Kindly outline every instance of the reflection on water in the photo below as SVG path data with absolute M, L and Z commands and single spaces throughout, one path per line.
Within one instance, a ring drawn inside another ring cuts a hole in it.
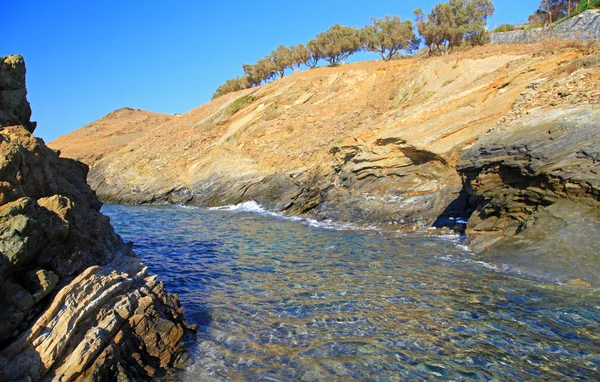
M 486 268 L 472 261 L 459 261 L 473 257 L 447 239 L 418 236 L 398 236 L 392 233 L 323 229 L 295 221 L 245 212 L 211 211 L 173 207 L 105 206 L 103 210 L 124 238 L 135 242 L 135 249 L 152 273 L 158 273 L 171 292 L 179 293 L 189 320 L 200 325 L 197 341 L 190 347 L 196 361 L 181 378 L 187 381 L 236 380 L 263 381 L 310 381 L 333 380 L 353 381 L 440 380 L 600 380 L 600 295 L 597 291 L 520 279 Z

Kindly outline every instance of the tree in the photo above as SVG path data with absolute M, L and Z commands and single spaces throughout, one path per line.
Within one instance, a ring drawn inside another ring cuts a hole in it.
M 245 89 L 252 87 L 252 84 L 247 76 L 243 76 L 241 77 L 237 77 L 233 79 L 228 80 L 216 90 L 211 99 L 215 99 L 225 94 Z
M 257 64 L 251 65 L 247 64 L 243 65 L 243 69 L 253 86 L 259 86 L 263 81 L 266 82 L 272 79 L 278 72 L 277 68 L 270 55 L 258 60 Z
M 285 69 L 289 67 L 291 68 L 294 62 L 293 55 L 292 51 L 285 46 L 281 44 L 276 50 L 271 53 L 271 59 L 274 65 L 275 70 L 279 75 L 282 79 L 284 76 Z
M 298 44 L 300 45 L 290 47 L 290 51 L 292 52 L 292 62 L 293 60 L 292 68 L 295 64 L 294 72 L 298 72 L 302 64 L 306 64 L 310 59 L 310 51 L 302 44 Z
M 486 22 L 487 18 L 493 15 L 495 9 L 493 3 L 489 0 L 450 0 L 446 3 L 441 3 L 436 5 L 426 19 L 424 13 L 419 9 L 415 10 L 415 14 L 418 32 L 432 52 L 441 48 L 449 50 L 456 46 L 467 44 L 477 45 L 485 43 L 487 34 L 486 28 L 487 24 Z
M 316 40 L 318 39 L 313 39 L 307 42 L 307 49 L 309 52 L 309 57 L 307 61 L 306 60 L 306 65 L 310 67 L 311 68 L 315 68 L 320 60 L 324 58 L 321 54 L 320 51 L 321 53 L 320 43 Z
M 365 26 L 363 40 L 366 49 L 373 52 L 379 52 L 384 60 L 391 60 L 400 50 L 410 51 L 415 41 L 416 37 L 413 28 L 413 23 L 409 20 L 402 22 L 400 18 L 396 16 L 392 18 L 387 14 L 383 19 L 371 19 L 372 25 Z
M 330 65 L 338 65 L 342 63 L 352 54 L 360 50 L 362 46 L 359 31 L 355 28 L 340 25 L 336 24 L 326 31 L 318 34 L 316 39 L 309 42 L 309 48 L 315 59 L 319 58 L 323 58 L 329 61 Z
M 564 17 L 568 16 L 571 12 L 576 10 L 577 6 L 581 3 L 586 3 L 587 0 L 582 1 L 578 0 L 542 0 L 537 10 L 529 18 L 529 23 L 531 24 L 544 25 L 550 23 L 550 24 Z

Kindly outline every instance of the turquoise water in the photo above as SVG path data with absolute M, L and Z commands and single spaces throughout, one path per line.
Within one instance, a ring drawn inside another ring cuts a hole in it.
M 134 248 L 152 273 L 158 274 L 170 291 L 179 294 L 189 320 L 201 326 L 196 340 L 189 344 L 194 362 L 179 378 L 186 381 L 236 380 L 261 381 L 381 381 L 423 380 L 600 380 L 600 294 L 597 290 L 524 279 L 502 271 L 502 266 L 483 263 L 456 244 L 456 238 L 350 229 L 306 220 L 291 220 L 259 211 L 189 209 L 173 206 L 123 206 L 107 205 L 102 208 L 124 240 L 136 242 Z

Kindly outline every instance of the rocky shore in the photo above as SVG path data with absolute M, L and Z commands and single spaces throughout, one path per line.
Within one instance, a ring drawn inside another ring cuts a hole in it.
M 193 329 L 186 324 L 178 298 L 168 293 L 156 277 L 150 275 L 131 249 L 114 231 L 108 218 L 99 212 L 101 204 L 86 181 L 88 166 L 72 159 L 63 158 L 32 135 L 35 124 L 29 121 L 31 113 L 26 97 L 24 60 L 19 55 L 0 58 L 0 368 L 0 379 L 8 381 L 45 380 L 76 381 L 103 380 L 148 380 L 165 375 L 170 369 L 183 366 L 187 360 L 182 338 Z
M 106 152 L 92 165 L 88 181 L 104 201 L 120 203 L 167 203 L 219 206 L 254 200 L 267 209 L 288 214 L 397 229 L 413 229 L 448 226 L 467 232 L 472 250 L 501 264 L 511 264 L 521 271 L 558 281 L 598 285 L 599 266 L 589 249 L 597 245 L 597 172 L 597 110 L 600 97 L 600 59 L 598 43 L 554 42 L 541 44 L 486 46 L 442 57 L 381 62 L 370 62 L 308 70 L 256 88 L 228 94 L 191 111 L 158 124 L 154 118 L 140 134 L 120 142 L 118 150 Z M 50 144 L 68 157 L 83 158 L 116 138 L 91 131 L 108 123 L 108 116 Z M 577 211 L 563 230 L 557 230 L 565 216 L 559 210 Z M 581 240 L 581 231 L 588 229 L 590 240 Z M 468 221 L 467 226 L 453 223 L 459 217 Z M 99 138 L 95 140 L 81 138 L 84 133 Z M 544 253 L 554 261 L 543 260 L 539 253 Z M 121 130 L 128 131 L 133 124 L 124 124 Z M 533 251 L 533 235 L 539 248 Z M 532 249 L 528 256 L 520 248 Z

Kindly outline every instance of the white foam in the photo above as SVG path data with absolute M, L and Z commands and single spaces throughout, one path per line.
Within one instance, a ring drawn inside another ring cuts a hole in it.
M 253 200 L 233 205 L 229 205 L 209 208 L 209 210 L 221 211 L 244 212 L 256 213 L 265 216 L 271 216 L 290 221 L 300 222 L 311 227 L 335 230 L 376 230 L 377 228 L 373 226 L 362 227 L 351 224 L 338 223 L 328 220 L 318 221 L 314 219 L 296 216 L 286 216 L 280 213 L 269 211 Z
M 503 265 L 502 269 L 497 266 L 493 264 L 478 260 L 467 258 L 456 258 L 451 255 L 436 257 L 438 259 L 453 263 L 462 263 L 474 265 L 478 265 L 496 272 L 506 272 L 507 270 L 505 265 Z
M 209 210 L 229 211 L 252 212 L 263 214 L 269 214 L 269 212 L 261 206 L 256 202 L 251 200 L 246 202 L 241 203 L 234 205 L 230 205 L 214 207 L 209 208 Z
M 176 205 L 177 208 L 187 209 L 194 210 L 199 209 L 201 208 L 196 206 L 182 205 Z

